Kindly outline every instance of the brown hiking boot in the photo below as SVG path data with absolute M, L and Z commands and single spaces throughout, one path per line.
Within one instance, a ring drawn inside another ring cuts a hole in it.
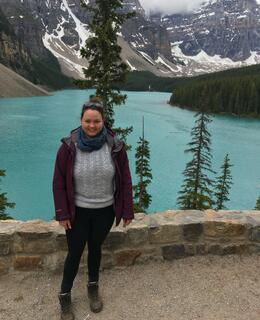
M 74 320 L 75 318 L 71 308 L 71 294 L 70 292 L 68 293 L 61 293 L 58 295 L 60 303 L 61 311 L 61 315 L 60 319 L 63 320 Z
M 98 291 L 99 288 L 98 283 L 89 283 L 88 286 L 88 296 L 89 300 L 90 308 L 92 312 L 96 313 L 100 312 L 103 308 L 103 303 Z

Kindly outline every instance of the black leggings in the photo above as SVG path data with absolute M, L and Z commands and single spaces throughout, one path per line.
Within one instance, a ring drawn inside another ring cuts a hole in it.
M 65 261 L 64 267 L 63 278 L 61 286 L 61 292 L 70 292 L 73 285 L 73 282 L 77 274 L 79 268 L 80 260 L 87 241 L 88 245 L 88 257 L 87 261 L 88 265 L 88 277 L 90 282 L 99 280 L 99 271 L 101 259 L 101 246 L 109 232 L 113 224 L 115 215 L 113 205 L 108 207 L 97 209 L 91 209 L 76 207 L 76 211 L 75 220 L 72 225 L 72 229 L 67 229 L 66 234 L 68 249 L 68 254 Z

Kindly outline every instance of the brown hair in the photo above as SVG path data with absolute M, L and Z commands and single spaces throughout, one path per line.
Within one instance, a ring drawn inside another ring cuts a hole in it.
M 104 120 L 104 109 L 102 100 L 99 97 L 91 95 L 90 98 L 90 100 L 83 104 L 81 112 L 81 119 L 82 119 L 85 112 L 85 111 L 89 109 L 97 111 L 101 114 L 101 115 Z

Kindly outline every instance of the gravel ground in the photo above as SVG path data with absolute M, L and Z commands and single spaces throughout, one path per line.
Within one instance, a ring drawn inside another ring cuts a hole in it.
M 85 286 L 86 278 L 84 272 L 80 272 L 75 281 L 74 288 L 72 293 L 74 310 L 76 315 L 76 320 L 96 319 L 101 320 L 132 320 L 136 319 L 149 320 L 194 320 L 198 319 L 211 320 L 260 320 L 260 256 L 253 255 L 247 256 L 232 255 L 228 256 L 208 256 L 196 256 L 170 262 L 155 262 L 143 265 L 137 265 L 121 269 L 106 270 L 101 273 L 100 285 L 104 303 L 104 310 L 99 314 L 93 314 L 89 309 Z M 48 275 L 38 272 L 18 272 L 0 277 L 0 320 L 7 320 L 59 320 L 59 310 L 57 298 L 61 275 Z

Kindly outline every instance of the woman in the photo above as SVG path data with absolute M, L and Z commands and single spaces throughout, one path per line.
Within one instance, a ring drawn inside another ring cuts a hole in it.
M 53 180 L 53 189 L 56 218 L 66 231 L 66 235 L 68 247 L 68 254 L 65 261 L 63 276 L 59 298 L 61 309 L 61 319 L 75 319 L 71 307 L 71 290 L 79 267 L 80 259 L 86 244 L 88 244 L 88 295 L 90 303 L 90 307 L 93 312 L 98 312 L 102 310 L 103 304 L 98 292 L 99 270 L 101 258 L 101 246 L 110 230 L 115 218 L 117 226 L 122 218 L 124 227 L 130 224 L 134 217 L 133 210 L 132 184 L 127 155 L 123 142 L 118 140 L 111 129 L 105 125 L 104 112 L 102 102 L 94 97 L 87 103 L 83 105 L 81 115 L 81 126 L 71 132 L 70 136 L 62 139 L 62 144 L 59 149 L 57 155 Z

